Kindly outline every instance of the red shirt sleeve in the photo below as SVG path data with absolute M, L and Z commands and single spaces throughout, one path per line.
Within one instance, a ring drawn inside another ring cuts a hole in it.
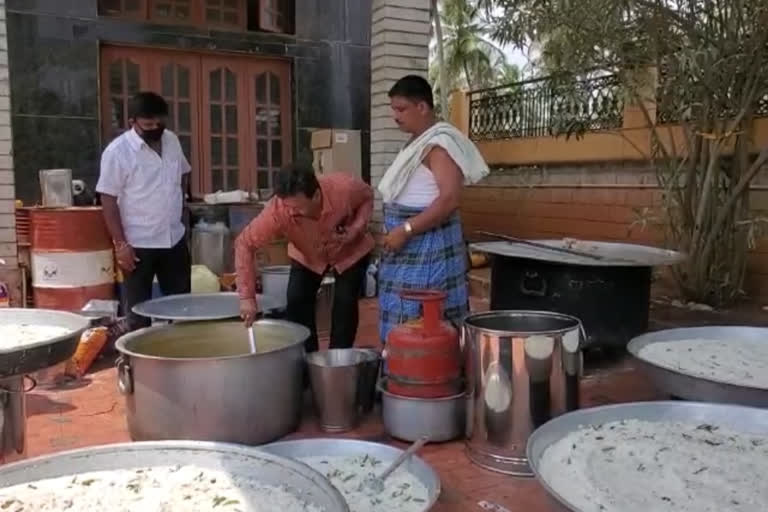
M 255 297 L 255 279 L 256 271 L 253 253 L 277 238 L 281 230 L 280 214 L 274 199 L 269 201 L 263 211 L 250 223 L 243 230 L 236 240 L 235 245 L 235 267 L 238 293 L 241 299 L 251 299 Z

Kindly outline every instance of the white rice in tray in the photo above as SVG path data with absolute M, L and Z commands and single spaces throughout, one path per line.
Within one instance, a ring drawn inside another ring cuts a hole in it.
M 211 511 L 234 512 L 326 512 L 323 508 L 308 504 L 287 488 L 266 485 L 250 478 L 230 475 L 223 471 L 205 469 L 194 466 L 157 466 L 158 467 L 93 472 L 70 476 L 43 480 L 0 489 L 0 510 L 11 512 L 91 512 L 204 512 Z
M 768 340 L 763 341 L 738 339 L 687 339 L 674 341 L 662 341 L 650 343 L 642 347 L 638 354 L 641 358 L 664 368 L 694 376 L 714 380 L 725 383 L 764 389 L 768 389 Z
M 298 459 L 327 477 L 346 499 L 351 512 L 421 512 L 425 510 L 429 500 L 428 490 L 419 480 L 402 465 L 384 481 L 385 487 L 384 491 L 377 494 L 367 490 L 359 490 L 360 484 L 371 474 L 379 476 L 389 464 L 369 455 L 357 455 L 355 456 L 321 456 Z
M 25 324 L 0 324 L 0 351 L 7 351 L 17 349 L 68 334 L 72 331 L 66 327 Z
M 579 511 L 589 512 L 768 512 L 768 485 L 765 480 L 768 469 L 768 435 L 746 434 L 710 425 L 625 420 L 583 428 L 554 443 L 544 451 L 539 468 L 540 476 L 557 493 Z

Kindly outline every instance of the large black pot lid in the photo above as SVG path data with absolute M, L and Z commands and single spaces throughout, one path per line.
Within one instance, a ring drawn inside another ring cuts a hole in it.
M 650 267 L 674 265 L 680 263 L 686 259 L 686 255 L 680 252 L 637 244 L 615 243 L 567 239 L 529 240 L 538 244 L 550 245 L 557 248 L 574 250 L 579 252 L 596 255 L 598 259 L 537 247 L 505 241 L 494 241 L 473 243 L 469 246 L 472 250 L 505 257 L 524 258 L 560 264 L 567 264 L 587 266 L 605 266 Z

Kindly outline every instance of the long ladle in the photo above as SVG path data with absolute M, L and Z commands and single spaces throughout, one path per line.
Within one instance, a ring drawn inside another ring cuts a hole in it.
M 384 483 L 385 479 L 391 475 L 397 468 L 415 452 L 422 447 L 428 442 L 428 437 L 423 436 L 415 442 L 394 461 L 381 475 L 377 476 L 370 474 L 360 485 L 359 490 L 366 490 L 376 494 L 383 492 L 385 488 Z
M 248 334 L 249 342 L 250 353 L 255 355 L 256 351 L 256 347 L 255 336 L 253 330 L 253 325 L 250 326 L 246 328 Z
M 475 233 L 482 235 L 517 244 L 525 245 L 541 249 L 568 254 L 575 256 L 583 257 L 598 260 L 603 260 L 602 256 L 571 249 L 553 246 L 543 243 L 539 243 L 510 236 L 486 231 L 478 231 Z

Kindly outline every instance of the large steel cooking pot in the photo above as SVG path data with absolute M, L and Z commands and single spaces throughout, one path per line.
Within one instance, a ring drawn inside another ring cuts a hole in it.
M 527 310 L 550 311 L 577 317 L 583 322 L 588 337 L 585 341 L 585 348 L 600 347 L 614 347 L 623 349 L 632 338 L 647 331 L 649 314 L 652 268 L 678 264 L 687 257 L 681 253 L 644 245 L 562 239 L 558 240 L 536 240 L 537 247 L 503 241 L 472 244 L 473 250 L 492 254 L 490 310 Z M 563 253 L 562 250 L 575 250 L 592 256 Z M 554 250 L 544 249 L 550 245 Z
M 120 338 L 115 346 L 121 355 L 118 361 L 118 386 L 126 398 L 126 411 L 129 431 L 133 440 L 157 440 L 180 439 L 228 442 L 257 445 L 272 441 L 297 429 L 302 410 L 304 342 L 310 334 L 305 327 L 285 321 L 269 319 L 256 322 L 253 327 L 258 351 L 251 355 L 246 330 L 241 322 L 207 322 L 174 324 L 140 330 Z

